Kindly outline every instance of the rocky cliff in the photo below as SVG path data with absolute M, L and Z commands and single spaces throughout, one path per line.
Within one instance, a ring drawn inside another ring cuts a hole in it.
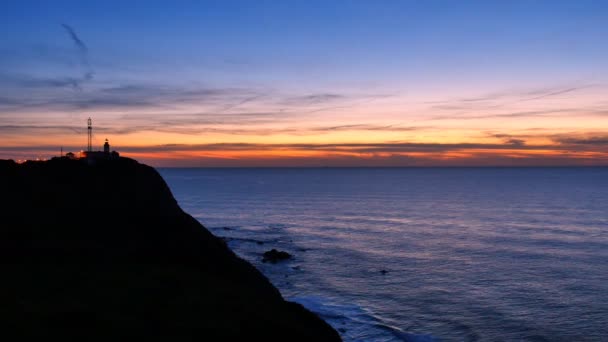
M 0 161 L 0 262 L 2 277 L 0 283 L 0 318 L 4 327 L 0 334 L 15 334 L 24 338 L 41 338 L 60 337 L 66 340 L 122 340 L 131 338 L 175 341 L 214 340 L 338 341 L 340 337 L 329 325 L 298 304 L 285 301 L 280 294 L 258 270 L 234 254 L 223 241 L 213 235 L 179 207 L 166 184 L 154 169 L 127 158 L 90 165 L 78 160 L 57 159 L 46 162 L 29 162 L 18 165 L 11 161 Z

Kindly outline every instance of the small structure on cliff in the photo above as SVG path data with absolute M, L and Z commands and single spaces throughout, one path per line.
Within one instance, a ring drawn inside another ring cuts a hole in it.
M 92 144 L 93 127 L 91 118 L 88 118 L 87 123 L 87 151 L 81 151 L 78 158 L 76 158 L 75 154 L 69 151 L 64 157 L 63 155 L 59 158 L 76 159 L 85 159 L 88 163 L 93 164 L 98 161 L 111 160 L 119 159 L 120 154 L 116 151 L 111 151 L 109 142 L 106 137 L 103 147 L 103 151 L 93 151 Z
M 103 147 L 103 151 L 85 151 L 81 152 L 81 158 L 85 158 L 90 161 L 118 159 L 119 157 L 119 153 L 115 151 L 110 152 L 110 145 L 108 139 L 106 139 Z

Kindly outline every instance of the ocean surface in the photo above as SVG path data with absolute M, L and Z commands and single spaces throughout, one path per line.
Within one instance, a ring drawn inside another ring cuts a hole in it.
M 218 236 L 224 237 L 235 252 L 255 265 L 279 288 L 285 298 L 300 303 L 321 316 L 338 330 L 346 341 L 608 341 L 608 168 L 324 168 L 294 169 L 284 168 L 246 169 L 159 169 L 181 207 Z M 261 263 L 261 254 L 272 247 L 294 254 L 294 260 L 276 264 Z

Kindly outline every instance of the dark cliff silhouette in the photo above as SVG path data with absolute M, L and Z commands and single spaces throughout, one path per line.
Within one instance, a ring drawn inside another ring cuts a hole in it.
M 180 209 L 164 181 L 154 169 L 125 158 L 89 165 L 81 160 L 63 158 L 44 162 L 29 162 L 18 165 L 11 161 L 0 161 L 0 251 L 2 279 L 0 283 L 0 309 L 3 328 L 0 335 L 15 333 L 24 338 L 46 338 L 57 336 L 67 340 L 74 338 L 89 341 L 136 339 L 179 341 L 253 340 L 310 341 L 339 341 L 339 336 L 329 325 L 300 305 L 285 301 L 280 294 L 258 270 L 234 254 L 221 239 L 214 236 L 194 219 Z

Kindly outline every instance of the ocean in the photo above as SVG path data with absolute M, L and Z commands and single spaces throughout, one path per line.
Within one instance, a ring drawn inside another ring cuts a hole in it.
M 197 219 L 217 236 L 223 237 L 234 251 L 262 271 L 288 300 L 299 302 L 319 315 L 337 329 L 345 341 L 608 341 L 608 168 L 239 168 L 159 169 L 182 208 Z M 295 257 L 291 260 L 275 264 L 262 263 L 262 253 L 272 248 L 287 251 Z

